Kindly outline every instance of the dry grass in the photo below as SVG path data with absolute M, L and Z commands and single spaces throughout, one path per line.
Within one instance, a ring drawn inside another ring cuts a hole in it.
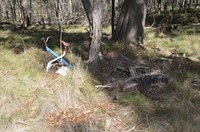
M 73 71 L 70 71 L 66 77 L 61 77 L 51 73 L 46 73 L 43 69 L 42 62 L 44 59 L 45 53 L 35 45 L 29 44 L 27 40 L 31 37 L 27 35 L 18 35 L 8 31 L 0 31 L 0 37 L 3 41 L 0 42 L 0 104 L 0 131 L 65 131 L 111 131 L 115 132 L 120 131 L 182 131 L 199 131 L 200 115 L 200 101 L 199 90 L 191 87 L 191 81 L 200 77 L 197 64 L 196 70 L 192 69 L 194 63 L 190 63 L 190 68 L 181 58 L 174 67 L 171 62 L 165 65 L 168 69 L 179 66 L 179 70 L 171 69 L 169 73 L 174 78 L 174 83 L 168 86 L 173 94 L 170 99 L 160 101 L 151 99 L 138 92 L 133 94 L 127 93 L 123 93 L 118 101 L 110 101 L 111 96 L 107 92 L 95 89 L 93 85 L 100 83 L 89 72 L 86 67 L 82 64 L 80 60 L 77 61 Z M 153 31 L 148 31 L 146 45 L 144 46 L 146 50 L 140 49 L 134 53 L 136 58 L 141 59 L 158 57 L 159 53 L 156 48 L 159 48 L 166 53 L 161 55 L 168 55 L 174 46 L 178 52 L 184 52 L 188 57 L 193 58 L 198 64 L 199 50 L 199 38 L 197 33 L 188 35 L 183 31 L 176 37 L 169 37 L 161 33 L 157 35 Z M 120 50 L 124 46 L 120 45 L 108 46 L 108 50 Z M 85 32 L 83 28 L 79 29 L 73 26 L 73 31 L 78 32 Z M 130 49 L 123 49 L 128 54 L 134 52 Z M 13 45 L 17 42 L 17 47 Z M 67 32 L 71 32 L 69 29 Z M 19 50 L 21 52 L 15 52 Z
M 55 131 L 62 131 L 67 130 L 76 131 L 74 130 L 96 131 L 109 129 L 110 130 L 117 131 L 123 128 L 114 111 L 114 105 L 110 102 L 102 102 L 99 100 L 100 96 L 94 88 L 96 81 L 89 73 L 86 67 L 79 61 L 75 64 L 74 70 L 70 71 L 66 77 L 62 77 L 52 73 L 46 73 L 43 69 L 42 64 L 43 58 L 40 56 L 45 56 L 45 53 L 41 50 L 35 47 L 25 50 L 19 54 L 15 54 L 13 50 L 7 49 L 2 46 L 1 48 L 0 69 L 0 94 L 1 98 L 0 103 L 0 130 L 5 131 Z
M 146 30 L 147 34 L 146 36 L 147 38 L 146 45 L 151 48 L 163 55 L 168 56 L 172 53 L 183 53 L 184 55 L 185 56 L 196 61 L 199 61 L 200 53 L 200 48 L 199 41 L 200 43 L 199 32 L 199 25 L 190 25 L 192 26 L 179 27 L 177 30 L 167 33 L 160 32 L 155 29 L 151 28 Z

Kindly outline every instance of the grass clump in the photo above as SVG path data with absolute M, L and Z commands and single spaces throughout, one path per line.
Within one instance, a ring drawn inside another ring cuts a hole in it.
M 44 128 L 42 127 L 44 124 L 48 125 L 48 123 L 46 124 L 45 119 L 50 112 L 58 111 L 67 107 L 71 107 L 76 104 L 85 103 L 91 103 L 95 101 L 96 94 L 93 88 L 94 86 L 93 79 L 84 67 L 80 62 L 74 67 L 74 70 L 69 72 L 67 77 L 58 77 L 57 75 L 46 73 L 43 69 L 42 62 L 45 56 L 45 54 L 42 50 L 35 47 L 30 48 L 25 50 L 19 54 L 17 54 L 11 49 L 6 48 L 8 47 L 1 45 L 0 72 L 0 95 L 2 98 L 0 101 L 0 123 L 1 121 L 0 130 L 11 131 L 14 125 L 16 130 L 39 130 L 37 129 L 46 130 L 50 130 L 51 126 Z M 26 124 L 30 124 L 27 127 Z M 34 125 L 37 124 L 37 127 Z

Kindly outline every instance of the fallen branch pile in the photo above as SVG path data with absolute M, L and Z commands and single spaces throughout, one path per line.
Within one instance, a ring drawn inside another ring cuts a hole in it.
M 104 70 L 103 70 L 105 81 L 105 85 L 96 85 L 96 89 L 97 88 L 120 89 L 120 91 L 125 91 L 127 90 L 132 91 L 136 91 L 136 89 L 137 89 L 144 94 L 149 97 L 156 99 L 160 99 L 165 96 L 162 94 L 164 86 L 168 83 L 170 79 L 168 76 L 161 72 L 161 69 L 156 69 L 151 63 L 146 61 L 140 62 L 134 61 L 120 54 L 113 62 L 105 66 Z

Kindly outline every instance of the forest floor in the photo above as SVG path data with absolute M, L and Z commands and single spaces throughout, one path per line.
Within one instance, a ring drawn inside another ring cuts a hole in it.
M 87 59 L 88 45 L 88 33 L 84 26 L 63 26 L 63 40 L 73 43 L 72 52 L 67 55 L 67 59 L 74 64 L 74 70 L 70 71 L 66 77 L 62 77 L 52 73 L 46 73 L 43 67 L 43 62 L 50 55 L 43 51 L 44 46 L 41 41 L 41 37 L 54 36 L 49 42 L 49 46 L 57 52 L 60 53 L 58 27 L 47 27 L 44 30 L 39 27 L 31 27 L 26 30 L 13 31 L 5 29 L 0 31 L 0 127 L 0 131 L 104 131 L 122 131 L 126 132 L 135 131 L 199 131 L 200 117 L 200 40 L 200 25 L 179 26 L 176 30 L 168 32 L 153 28 L 146 28 L 146 34 L 145 43 L 139 46 L 133 45 L 126 45 L 118 43 L 112 43 L 109 39 L 109 28 L 103 29 L 103 39 L 101 49 L 104 59 L 97 67 L 93 66 L 91 72 L 83 61 Z M 108 84 L 108 80 L 115 75 L 107 73 L 114 70 L 120 62 L 116 60 L 120 54 L 131 60 L 132 65 L 144 66 L 161 72 L 165 75 L 170 76 L 171 82 L 164 87 L 169 95 L 167 98 L 155 99 L 140 90 L 140 86 L 133 90 L 129 90 L 124 89 L 119 85 L 111 89 L 94 87 Z

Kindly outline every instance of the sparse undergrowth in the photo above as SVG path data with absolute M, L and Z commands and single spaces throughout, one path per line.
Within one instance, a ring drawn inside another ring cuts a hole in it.
M 165 56 L 169 56 L 173 54 L 179 55 L 180 58 L 180 55 L 184 56 L 196 61 L 199 61 L 200 53 L 200 43 L 199 45 L 200 40 L 199 35 L 200 29 L 200 25 L 194 25 L 186 26 L 182 27 L 181 24 L 175 31 L 169 32 L 160 32 L 155 30 L 157 29 L 147 29 L 147 40 L 146 44 L 152 49 L 156 52 Z
M 154 65 L 159 65 L 162 63 L 167 73 L 173 77 L 173 83 L 167 86 L 172 95 L 167 100 L 154 100 L 139 92 L 132 93 L 128 92 L 123 92 L 117 101 L 110 100 L 114 96 L 109 92 L 95 89 L 94 85 L 100 83 L 88 70 L 79 59 L 76 59 L 74 70 L 69 72 L 67 76 L 63 78 L 51 73 L 46 73 L 43 69 L 42 63 L 46 56 L 39 43 L 40 38 L 44 36 L 49 36 L 53 33 L 57 35 L 57 31 L 53 28 L 48 28 L 43 31 L 36 27 L 32 27 L 31 30 L 21 31 L 18 33 L 14 33 L 8 30 L 4 31 L 0 31 L 0 91 L 0 131 L 62 131 L 66 130 L 71 131 L 155 131 L 199 131 L 200 115 L 200 104 L 199 87 L 193 86 L 194 81 L 200 79 L 200 64 L 199 59 L 200 55 L 199 34 L 199 28 L 192 26 L 192 28 L 185 27 L 181 27 L 172 34 L 167 34 L 160 32 L 155 33 L 155 29 L 147 29 L 147 38 L 144 46 L 125 46 L 121 44 L 112 44 L 106 39 L 102 46 L 104 56 L 112 57 L 116 52 L 124 54 L 132 59 L 137 59 L 141 61 L 153 61 Z M 68 27 L 64 34 L 66 40 L 74 43 L 74 48 L 77 52 L 85 53 L 88 45 L 85 42 L 87 38 L 85 29 L 77 27 L 73 27 L 73 31 Z M 50 44 L 56 43 L 58 36 L 56 36 Z M 58 46 L 52 45 L 55 50 L 58 51 Z

